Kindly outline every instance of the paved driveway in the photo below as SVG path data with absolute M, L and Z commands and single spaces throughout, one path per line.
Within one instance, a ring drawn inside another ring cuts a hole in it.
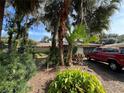
M 114 72 L 109 69 L 107 64 L 99 63 L 101 62 L 91 61 L 86 61 L 86 63 L 89 69 L 90 68 L 92 71 L 93 69 L 93 72 L 99 76 L 102 82 L 105 87 L 105 88 L 107 91 L 107 93 L 124 93 L 124 70 L 120 72 Z

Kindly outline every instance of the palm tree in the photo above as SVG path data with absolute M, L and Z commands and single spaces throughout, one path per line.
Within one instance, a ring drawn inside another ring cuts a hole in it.
M 108 30 L 109 28 L 110 17 L 116 12 L 114 11 L 118 9 L 118 8 L 117 4 L 119 0 L 112 0 L 112 1 L 108 3 L 110 4 L 104 4 L 106 5 L 102 4 L 95 9 L 94 12 L 92 12 L 86 16 L 90 15 L 89 16 L 89 17 L 90 18 L 86 17 L 87 22 L 90 32 L 94 32 L 97 33 L 98 32 L 99 33 L 104 30 Z
M 69 28 L 68 34 L 66 35 L 66 39 L 68 43 L 68 47 L 67 60 L 68 65 L 71 65 L 72 63 L 72 56 L 73 54 L 72 53 L 73 49 L 77 42 L 78 39 L 79 41 L 79 39 L 83 41 L 82 43 L 87 44 L 85 43 L 96 42 L 100 39 L 99 38 L 97 35 L 92 36 L 88 33 L 84 24 L 80 24 L 75 26 L 74 25 L 74 29 L 72 32 L 69 26 L 68 28 Z
M 58 33 L 59 45 L 59 51 L 60 55 L 59 53 L 60 57 L 60 62 L 63 67 L 64 65 L 64 60 L 63 56 L 64 58 L 63 51 L 63 39 L 65 36 L 67 29 L 66 23 L 69 13 L 69 9 L 71 4 L 71 0 L 64 0 L 63 6 L 62 7 L 60 11 L 60 24 Z
M 119 4 L 121 0 L 75 0 L 72 2 L 76 3 L 72 6 L 74 6 L 74 10 L 76 11 L 77 15 L 77 19 L 76 23 L 80 23 L 81 21 L 86 24 L 88 31 L 92 33 L 92 32 L 94 33 L 98 33 L 96 32 L 100 33 L 104 30 L 108 30 L 109 28 L 110 17 L 116 12 L 114 11 L 118 9 L 118 4 Z
M 54 49 L 56 46 L 56 37 L 58 33 L 59 50 L 60 60 L 61 65 L 64 65 L 63 54 L 63 42 L 64 34 L 65 34 L 67 30 L 66 25 L 66 21 L 68 17 L 69 13 L 69 8 L 71 4 L 71 0 L 63 0 L 65 1 L 59 0 L 52 0 L 54 1 L 49 1 L 50 4 L 47 6 L 46 4 L 45 10 L 46 14 L 45 15 L 45 22 L 44 22 L 47 27 L 48 32 L 50 30 L 52 34 L 53 38 L 52 36 L 52 46 L 51 50 L 54 51 Z M 53 53 L 52 51 L 50 55 L 53 55 Z

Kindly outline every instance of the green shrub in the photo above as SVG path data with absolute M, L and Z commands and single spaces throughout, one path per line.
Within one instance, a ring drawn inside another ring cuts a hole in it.
M 87 72 L 83 72 L 79 70 L 65 70 L 65 71 L 58 73 L 57 76 L 54 81 L 50 84 L 49 88 L 48 93 L 106 93 L 101 83 L 97 78 L 96 76 L 92 75 L 91 74 Z
M 34 73 L 35 73 L 36 69 L 35 63 L 32 58 L 32 55 L 31 55 L 27 53 L 21 54 L 16 53 L 18 52 L 13 52 L 9 54 L 5 53 L 1 52 L 3 53 L 0 53 L 0 93 L 27 93 L 27 88 L 28 90 L 26 83 L 27 85 L 27 81 L 31 78 Z

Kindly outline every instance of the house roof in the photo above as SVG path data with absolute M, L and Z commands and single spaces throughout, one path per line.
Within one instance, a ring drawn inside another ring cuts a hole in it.
M 77 43 L 77 46 L 82 47 L 98 47 L 102 45 L 100 44 L 91 44 L 93 43 L 89 44 L 84 44 L 84 45 L 81 43 Z M 44 47 L 42 48 L 47 47 L 45 48 L 50 47 L 51 47 L 51 45 L 53 44 L 49 43 L 38 42 L 36 45 L 36 47 Z M 67 42 L 63 42 L 65 46 L 66 45 L 67 47 L 68 43 Z
M 115 47 L 115 48 L 120 47 L 120 48 L 123 47 L 124 49 L 124 43 L 114 43 L 116 44 L 111 44 L 102 46 L 102 48 L 104 48 Z

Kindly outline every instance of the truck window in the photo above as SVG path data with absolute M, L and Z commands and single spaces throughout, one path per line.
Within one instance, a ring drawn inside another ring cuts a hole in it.
M 121 54 L 124 54 L 124 49 L 121 49 Z
M 104 52 L 116 53 L 119 52 L 118 49 L 110 48 L 104 48 L 103 51 Z
M 92 51 L 94 52 L 98 52 L 102 51 L 102 48 L 96 48 Z

